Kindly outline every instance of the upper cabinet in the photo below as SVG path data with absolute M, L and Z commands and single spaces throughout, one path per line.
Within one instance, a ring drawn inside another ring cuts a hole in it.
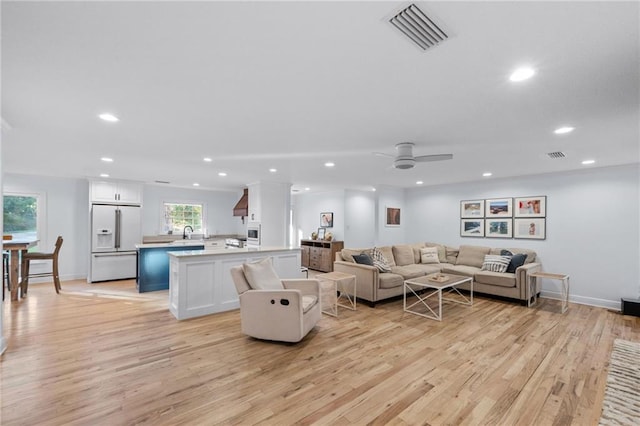
M 137 205 L 142 204 L 142 184 L 133 182 L 113 181 L 90 181 L 90 196 L 91 202 L 98 203 L 121 204 L 132 204 Z
M 260 184 L 250 184 L 248 192 L 248 215 L 249 221 L 261 222 L 261 188 Z

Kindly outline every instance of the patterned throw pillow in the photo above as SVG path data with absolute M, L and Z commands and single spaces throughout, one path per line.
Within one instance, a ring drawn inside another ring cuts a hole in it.
M 482 270 L 486 271 L 504 273 L 507 269 L 512 258 L 508 256 L 494 255 L 485 255 L 484 261 L 482 265 Z
M 438 247 L 425 247 L 420 249 L 421 255 L 421 263 L 425 264 L 429 264 L 440 263 L 438 253 Z
M 375 247 L 374 247 L 372 251 L 372 255 L 373 265 L 381 272 L 391 272 L 389 265 L 387 260 L 379 250 Z

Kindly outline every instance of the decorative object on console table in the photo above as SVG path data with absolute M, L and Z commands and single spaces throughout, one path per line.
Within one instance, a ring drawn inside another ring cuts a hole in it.
M 325 237 L 325 228 L 318 228 L 317 234 L 318 238 L 318 239 L 323 240 Z
M 461 237 L 484 237 L 485 233 L 484 226 L 484 219 L 461 219 L 461 228 L 460 233 Z
M 333 263 L 337 252 L 341 251 L 344 247 L 343 241 L 302 240 L 300 244 L 301 250 L 301 266 L 311 269 L 326 272 L 333 272 Z
M 400 208 L 388 207 L 386 207 L 386 226 L 400 226 L 401 224 L 401 212 Z
M 512 238 L 513 235 L 512 230 L 512 218 L 506 219 L 485 219 L 485 237 L 498 238 Z
M 460 212 L 460 218 L 483 218 L 485 214 L 484 200 L 467 200 L 461 201 Z
M 323 228 L 332 228 L 333 226 L 333 213 L 331 212 L 324 212 L 320 214 L 320 219 L 321 225 L 319 225 Z
M 546 218 L 516 218 L 514 221 L 514 237 L 520 239 L 539 239 L 544 240 L 546 237 Z
M 485 209 L 486 207 L 485 217 L 489 218 L 498 217 L 512 217 L 512 198 L 502 198 L 500 199 L 487 199 L 485 202 Z
M 514 199 L 514 217 L 518 218 L 527 217 L 546 217 L 546 196 L 532 196 L 530 197 L 519 197 Z

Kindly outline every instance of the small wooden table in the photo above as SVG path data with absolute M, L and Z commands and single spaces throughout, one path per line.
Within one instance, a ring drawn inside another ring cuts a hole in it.
M 356 310 L 356 276 L 340 272 L 329 272 L 331 273 L 320 274 L 313 277 L 320 281 L 321 295 L 321 309 L 323 313 L 338 317 L 338 306 L 344 307 L 352 310 Z M 345 304 L 340 303 L 341 299 L 345 301 Z
M 11 296 L 11 301 L 17 301 L 19 292 L 19 282 L 20 284 L 19 275 L 22 269 L 22 260 L 23 254 L 27 252 L 28 249 L 36 245 L 40 241 L 37 239 L 15 239 L 11 240 L 3 240 L 3 250 L 7 250 L 10 251 L 10 274 Z
M 529 281 L 527 299 L 529 308 L 537 303 L 537 278 L 544 278 L 553 280 L 557 280 L 561 282 L 560 286 L 562 295 L 562 304 L 561 313 L 565 313 L 568 309 L 569 297 L 569 274 L 564 274 L 541 272 L 534 272 L 529 275 Z

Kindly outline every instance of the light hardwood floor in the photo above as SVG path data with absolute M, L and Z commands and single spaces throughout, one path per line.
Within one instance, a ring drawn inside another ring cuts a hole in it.
M 138 294 L 132 281 L 90 285 L 79 281 L 62 283 L 62 294 L 56 295 L 52 284 L 31 286 L 28 297 L 19 303 L 4 301 L 4 333 L 10 346 L 0 361 L 1 425 L 8 425 L 237 424 L 354 424 L 433 425 L 447 424 L 538 425 L 594 425 L 599 420 L 610 352 L 615 337 L 640 342 L 640 319 L 598 308 L 572 304 L 566 315 L 559 314 L 559 302 L 542 299 L 540 307 L 531 310 L 518 304 L 477 297 L 473 307 L 446 304 L 442 323 L 402 312 L 402 300 L 377 305 L 375 309 L 359 303 L 357 312 L 340 309 L 338 318 L 325 316 L 303 341 L 296 345 L 257 341 L 241 334 L 238 310 L 180 322 L 167 311 L 167 292 Z

